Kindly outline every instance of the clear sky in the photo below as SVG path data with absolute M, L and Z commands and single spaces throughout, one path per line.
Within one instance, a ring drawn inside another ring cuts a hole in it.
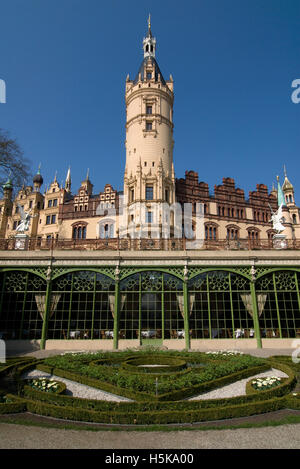
M 152 31 L 157 40 L 156 59 L 166 80 L 173 75 L 175 96 L 174 113 L 174 159 L 176 178 L 184 177 L 185 169 L 198 171 L 200 181 L 207 181 L 212 192 L 215 184 L 221 184 L 223 177 L 233 177 L 246 194 L 260 183 L 266 183 L 270 190 L 278 173 L 283 183 L 283 165 L 286 164 L 289 178 L 295 187 L 296 201 L 300 201 L 299 161 L 300 139 L 300 105 L 291 101 L 291 82 L 300 77 L 300 0 L 151 0 L 130 0 L 0 0 L 0 79 L 5 80 L 7 89 L 7 104 L 0 104 L 0 127 L 15 136 L 35 171 L 40 163 L 45 185 L 53 181 L 56 170 L 58 182 L 64 181 L 69 164 L 71 169 L 73 193 L 77 190 L 89 167 L 95 194 L 107 183 L 122 191 L 125 160 L 125 82 L 127 74 L 134 79 L 143 57 L 142 42 L 147 30 L 147 20 L 150 8 Z

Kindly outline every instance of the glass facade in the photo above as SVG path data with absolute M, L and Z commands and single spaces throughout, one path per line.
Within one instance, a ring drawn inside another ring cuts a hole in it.
M 281 270 L 267 271 L 252 283 L 250 279 L 232 270 L 209 270 L 198 273 L 191 272 L 188 280 L 178 276 L 178 270 L 170 268 L 164 270 L 146 269 L 129 269 L 121 276 L 121 280 L 115 280 L 113 273 L 109 276 L 95 269 L 83 270 L 77 269 L 60 275 L 48 282 L 40 276 L 28 270 L 13 270 L 1 272 L 0 277 L 0 338 L 9 340 L 16 339 L 41 339 L 44 321 L 46 322 L 44 339 L 114 339 L 116 343 L 120 339 L 138 339 L 141 343 L 155 340 L 160 341 L 172 339 L 184 340 L 205 339 L 239 339 L 300 338 L 300 274 L 297 270 Z

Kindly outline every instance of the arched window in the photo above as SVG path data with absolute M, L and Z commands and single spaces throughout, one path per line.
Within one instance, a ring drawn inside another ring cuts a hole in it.
M 74 239 L 86 239 L 87 231 L 87 224 L 84 222 L 78 222 L 73 226 L 72 237 Z

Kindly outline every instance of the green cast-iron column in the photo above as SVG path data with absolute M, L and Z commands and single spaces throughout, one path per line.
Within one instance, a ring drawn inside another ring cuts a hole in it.
M 19 335 L 19 339 L 22 339 L 24 318 L 24 313 L 26 302 L 27 297 L 28 281 L 29 274 L 27 271 L 26 275 L 26 279 L 24 295 L 22 306 L 22 312 L 20 326 Z
M 94 276 L 94 287 L 93 292 L 92 309 L 92 317 L 91 334 L 91 339 L 95 338 L 94 337 L 94 326 L 95 308 L 95 302 L 96 290 L 97 278 L 97 274 L 95 271 Z
M 162 333 L 161 335 L 163 341 L 165 337 L 165 318 L 164 301 L 164 293 L 165 295 L 164 288 L 164 274 L 162 273 L 162 284 L 161 301 L 161 305 L 162 323 Z
M 71 275 L 72 275 L 71 284 L 70 300 L 69 305 L 68 320 L 67 337 L 68 340 L 70 337 L 70 327 L 72 311 L 73 301 L 73 295 L 74 277 L 74 273 L 75 275 L 74 271 Z
M 184 321 L 185 341 L 185 348 L 188 349 L 190 348 L 190 344 L 189 325 L 189 308 L 188 287 L 188 272 L 186 267 L 185 266 L 184 273 L 183 289 L 184 309 Z
M 3 279 L 1 291 L 0 308 L 0 317 L 1 319 L 2 311 L 3 304 L 4 292 L 6 280 L 6 272 L 3 272 Z
M 299 312 L 300 310 L 300 300 L 299 287 L 298 283 L 297 272 L 295 272 L 295 281 L 297 294 L 298 302 Z
M 42 334 L 40 345 L 41 350 L 45 349 L 46 339 L 47 341 L 48 329 L 48 324 L 50 312 L 51 304 L 51 292 L 52 288 L 51 273 L 51 269 L 50 269 L 47 274 L 47 283 L 45 299 L 45 308 L 43 321 Z
M 234 325 L 234 310 L 233 306 L 232 291 L 231 278 L 231 274 L 229 271 L 228 275 L 229 283 L 230 299 L 231 311 L 232 331 L 232 336 L 234 337 L 235 328 Z M 227 333 L 227 329 L 225 328 L 226 329 L 226 333 Z M 226 335 L 227 337 L 227 334 Z
M 206 278 L 207 296 L 208 310 L 209 328 L 209 338 L 212 339 L 211 326 L 211 318 L 210 303 L 210 299 L 209 282 L 209 278 L 207 274 L 206 273 Z
M 257 300 L 255 286 L 255 280 L 251 280 L 250 283 L 250 288 L 252 301 L 253 309 L 253 317 L 254 325 L 255 335 L 257 342 L 257 348 L 262 348 L 262 344 L 260 332 L 259 321 L 258 313 Z
M 114 349 L 118 349 L 119 329 L 119 317 L 120 293 L 120 289 L 119 276 L 120 272 L 118 267 L 117 266 L 115 273 L 115 296 L 114 317 L 114 321 L 113 342 L 113 347 Z
M 276 279 L 276 274 L 274 271 L 273 276 L 273 283 L 275 296 L 275 300 L 277 313 L 278 325 L 280 338 L 282 338 L 282 332 L 281 325 L 280 314 L 278 300 L 277 292 Z
M 142 323 L 142 310 L 141 306 L 142 302 L 142 288 L 141 284 L 142 278 L 142 274 L 139 274 L 139 286 L 138 299 L 139 297 L 138 304 L 139 304 L 138 315 L 139 320 L 138 321 L 138 334 L 139 344 L 142 345 L 141 325 Z

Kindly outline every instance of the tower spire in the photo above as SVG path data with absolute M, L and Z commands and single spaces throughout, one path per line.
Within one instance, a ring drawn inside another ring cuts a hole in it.
M 66 179 L 65 184 L 65 190 L 68 192 L 72 191 L 71 190 L 71 181 L 70 166 L 69 166 Z
M 146 38 L 144 38 L 143 43 L 144 54 L 144 58 L 149 57 L 155 57 L 156 41 L 156 39 L 152 36 L 151 25 L 151 16 L 149 12 L 148 23 L 148 29 Z

